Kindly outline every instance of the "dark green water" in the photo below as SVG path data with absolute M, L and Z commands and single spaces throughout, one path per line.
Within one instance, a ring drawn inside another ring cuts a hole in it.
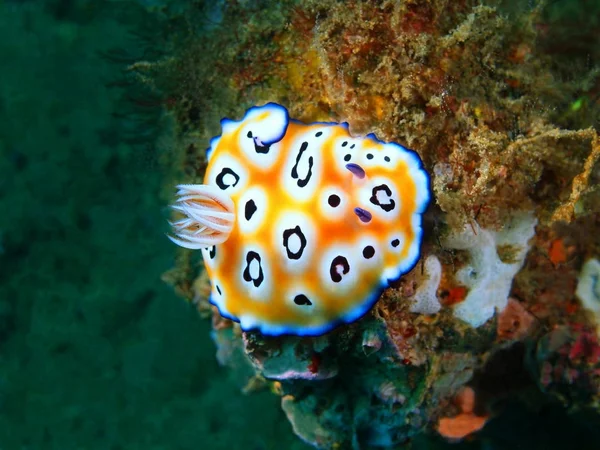
M 137 12 L 142 20 L 146 10 L 118 2 L 88 1 L 0 1 L 0 234 L 0 449 L 193 449 L 257 449 L 304 448 L 293 435 L 276 397 L 269 392 L 245 397 L 216 363 L 209 322 L 199 319 L 195 309 L 176 296 L 159 277 L 173 265 L 173 245 L 165 236 L 164 203 L 159 190 L 163 175 L 158 161 L 157 130 L 141 127 L 127 114 L 126 89 L 111 86 L 121 78 L 122 65 L 104 56 L 109 49 L 121 48 L 136 53 L 137 40 L 128 32 Z

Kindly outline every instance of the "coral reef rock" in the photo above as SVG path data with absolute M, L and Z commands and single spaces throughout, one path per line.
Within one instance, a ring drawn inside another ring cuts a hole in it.
M 181 183 L 200 183 L 208 166 L 205 151 L 211 137 L 219 134 L 221 117 L 241 117 L 250 106 L 278 102 L 302 122 L 346 122 L 352 136 L 374 131 L 378 140 L 400 143 L 417 152 L 431 178 L 432 202 L 423 216 L 422 256 L 413 269 L 385 289 L 373 307 L 357 320 L 317 337 L 267 336 L 255 331 L 246 332 L 211 308 L 207 295 L 211 290 L 197 254 L 180 248 L 175 267 L 165 277 L 205 315 L 212 314 L 219 361 L 239 375 L 242 386 L 251 379 L 264 379 L 282 399 L 282 407 L 298 436 L 320 449 L 393 448 L 424 432 L 438 433 L 452 440 L 487 431 L 486 423 L 502 420 L 504 399 L 528 408 L 525 396 L 537 404 L 560 401 L 567 415 L 581 405 L 600 415 L 598 364 L 600 221 L 600 140 L 598 136 L 600 72 L 592 62 L 600 59 L 596 25 L 586 19 L 593 2 L 500 2 L 430 0 L 376 1 L 286 0 L 279 2 L 221 2 L 216 23 L 214 8 L 196 0 L 185 13 L 172 12 L 168 26 L 181 25 L 172 40 L 174 55 L 132 65 L 131 71 L 163 95 L 164 104 L 179 125 L 171 161 Z

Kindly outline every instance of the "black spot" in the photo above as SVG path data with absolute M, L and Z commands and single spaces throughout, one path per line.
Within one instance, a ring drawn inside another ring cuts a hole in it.
M 391 245 L 395 248 L 399 246 L 400 242 L 399 239 L 395 239 L 391 241 Z
M 220 288 L 217 284 L 215 287 L 219 295 L 222 295 L 222 293 Z
M 385 156 L 384 159 L 386 162 L 390 162 L 390 157 L 389 156 Z
M 312 305 L 312 303 L 308 298 L 308 297 L 303 294 L 298 294 L 300 295 L 296 295 L 294 299 L 294 303 L 301 306 L 308 306 Z
M 261 143 L 259 138 L 254 136 L 252 132 L 253 131 L 248 131 L 247 136 L 248 138 L 253 139 L 254 148 L 256 153 L 262 154 L 266 154 L 268 153 L 270 149 L 270 145 L 265 145 Z
M 216 246 L 213 245 L 210 249 L 209 254 L 210 259 L 214 259 L 216 255 Z
M 303 154 L 306 150 L 308 146 L 308 142 L 303 142 L 299 150 L 298 156 L 296 158 L 296 162 L 291 171 L 292 178 L 297 179 L 297 185 L 302 188 L 306 186 L 310 180 L 312 176 L 312 169 L 314 161 L 312 156 L 309 157 L 308 162 L 309 168 L 306 177 L 303 179 L 299 177 L 297 169 L 298 169 L 298 165 L 301 159 Z
M 270 145 L 261 145 L 257 144 L 256 139 L 254 142 L 254 145 L 256 153 L 263 154 L 267 154 L 270 150 Z
M 227 167 L 224 167 L 216 178 L 216 183 L 220 189 L 225 190 L 232 186 L 235 187 L 238 183 L 240 179 L 239 175 L 231 169 Z M 232 184 L 225 183 L 225 177 L 228 175 L 234 176 L 235 180 Z
M 344 161 L 348 162 L 349 160 L 350 162 L 351 156 L 350 154 L 346 154 L 344 157 Z
M 316 137 L 320 137 L 323 133 L 320 131 L 315 134 Z
M 382 184 L 374 187 L 372 191 L 372 195 L 370 199 L 370 202 L 375 205 L 380 206 L 383 210 L 387 212 L 392 211 L 395 207 L 395 201 L 391 198 L 392 192 L 390 188 L 386 184 Z M 380 202 L 377 195 L 379 192 L 383 192 L 388 197 L 387 201 Z
M 345 140 L 342 144 L 342 147 L 346 147 L 348 144 L 347 140 L 346 142 Z
M 243 273 L 243 279 L 248 282 L 252 282 L 255 287 L 259 287 L 264 280 L 264 275 L 261 263 L 261 258 L 259 254 L 253 251 L 249 251 L 246 256 L 246 266 Z M 250 273 L 250 265 L 253 261 L 257 261 L 259 265 L 259 273 L 257 277 L 253 279 Z
M 350 268 L 348 260 L 344 257 L 338 254 L 333 260 L 330 267 L 330 276 L 332 280 L 337 283 L 342 281 L 342 275 L 346 275 L 349 272 Z M 342 266 L 342 274 L 338 274 L 338 266 Z
M 355 148 L 355 144 L 352 144 L 350 148 L 353 149 Z
M 373 154 L 369 153 L 368 153 L 366 156 L 368 160 L 374 159 L 372 158 L 374 157 Z
M 265 154 L 269 153 L 270 149 L 270 145 L 262 145 L 258 143 L 257 138 L 254 138 L 254 144 L 255 152 L 261 154 Z
M 364 258 L 366 259 L 370 259 L 374 256 L 375 252 L 374 246 L 373 248 L 371 245 L 364 247 L 363 251 L 362 252 Z
M 328 199 L 328 204 L 332 207 L 338 207 L 341 201 L 340 197 L 337 195 L 333 194 L 331 195 L 330 195 Z
M 296 226 L 295 228 L 290 229 L 286 229 L 283 234 L 283 245 L 286 250 L 287 256 L 289 259 L 296 260 L 300 259 L 307 244 L 307 240 L 300 227 Z M 292 252 L 289 247 L 289 239 L 294 235 L 298 237 L 300 241 L 300 248 L 296 252 Z
M 254 200 L 251 199 L 246 202 L 244 215 L 246 220 L 249 221 L 257 210 L 256 204 L 255 204 Z

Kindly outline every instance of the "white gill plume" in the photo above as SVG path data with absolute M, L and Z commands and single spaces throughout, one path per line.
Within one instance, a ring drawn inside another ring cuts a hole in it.
M 231 198 L 217 187 L 206 185 L 188 184 L 190 185 L 178 185 L 177 202 L 171 207 L 186 217 L 171 223 L 175 236 L 168 236 L 173 242 L 183 247 L 196 250 L 225 242 L 228 238 L 232 230 L 235 218 L 234 204 Z

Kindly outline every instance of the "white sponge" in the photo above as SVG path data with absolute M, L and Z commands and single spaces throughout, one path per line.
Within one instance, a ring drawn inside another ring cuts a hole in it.
M 466 226 L 463 231 L 448 236 L 443 243 L 447 247 L 466 251 L 470 254 L 469 263 L 458 271 L 455 276 L 457 281 L 469 289 L 466 299 L 454 308 L 454 315 L 474 327 L 479 327 L 492 317 L 497 309 L 500 313 L 506 307 L 513 279 L 522 266 L 529 247 L 528 241 L 532 238 L 535 232 L 536 218 L 530 213 L 520 213 L 514 216 L 500 231 L 492 231 L 481 228 L 476 224 Z
M 592 258 L 585 262 L 580 273 L 576 291 L 576 295 L 580 300 L 584 308 L 593 314 L 598 332 L 600 335 L 600 261 L 594 258 Z
M 424 266 L 424 277 L 413 297 L 414 303 L 411 305 L 410 312 L 424 314 L 434 314 L 438 312 L 441 307 L 436 294 L 438 288 L 441 280 L 442 268 L 440 261 L 436 256 L 430 254 L 425 261 Z

